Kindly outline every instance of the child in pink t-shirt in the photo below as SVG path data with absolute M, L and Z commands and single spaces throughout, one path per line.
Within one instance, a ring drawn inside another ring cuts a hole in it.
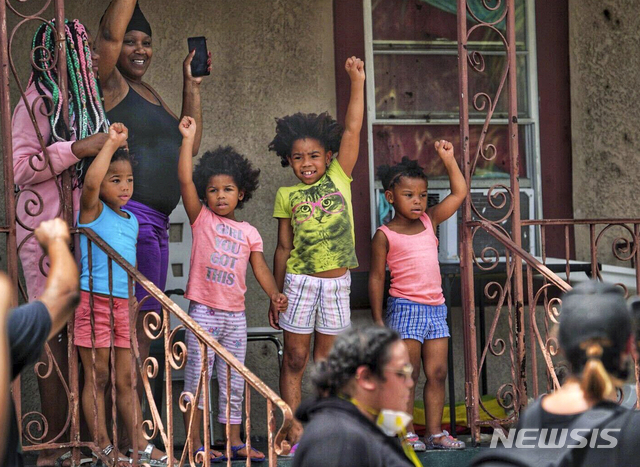
M 442 291 L 437 246 L 436 227 L 454 214 L 466 197 L 467 185 L 454 156 L 453 146 L 450 142 L 442 140 L 435 143 L 435 148 L 447 171 L 451 187 L 451 194 L 434 206 L 427 209 L 427 176 L 417 162 L 405 158 L 393 167 L 384 166 L 378 167 L 378 176 L 382 183 L 387 201 L 394 207 L 395 215 L 391 221 L 378 229 L 373 238 L 369 290 L 373 318 L 376 323 L 396 330 L 407 345 L 413 370 L 413 384 L 407 412 L 413 414 L 414 394 L 422 362 L 427 379 L 423 393 L 426 419 L 426 444 L 415 435 L 412 423 L 407 428 L 406 440 L 415 450 L 436 449 L 460 449 L 465 447 L 464 443 L 453 438 L 440 427 L 444 405 L 449 329 L 446 321 L 447 309 Z M 391 282 L 386 316 L 384 321 L 382 315 L 385 275 L 385 264 L 389 267 Z
M 240 361 L 244 362 L 247 338 L 245 308 L 246 279 L 247 263 L 251 264 L 256 279 L 270 298 L 272 307 L 279 312 L 287 309 L 287 298 L 279 292 L 274 278 L 265 261 L 261 236 L 248 222 L 235 220 L 235 209 L 241 209 L 258 186 L 259 170 L 253 168 L 249 161 L 230 147 L 222 147 L 205 153 L 193 173 L 192 152 L 197 123 L 190 117 L 184 117 L 178 126 L 183 136 L 178 171 L 183 203 L 191 224 L 193 241 L 189 277 L 185 297 L 190 299 L 189 315 Z M 264 454 L 254 449 L 248 452 L 240 437 L 244 380 L 235 370 L 231 370 L 230 387 L 230 441 L 233 460 L 251 457 L 252 461 L 265 461 Z M 202 366 L 199 343 L 192 333 L 187 332 L 186 340 L 188 353 L 185 377 L 184 394 L 192 402 L 198 386 L 209 382 L 199 382 Z M 209 349 L 207 374 L 211 375 L 214 362 L 219 383 L 219 421 L 226 424 L 227 371 L 225 362 Z M 194 455 L 205 450 L 200 435 L 203 412 L 203 397 L 201 397 L 195 412 L 188 447 Z M 210 450 L 211 462 L 219 462 L 225 458 L 221 452 Z M 193 409 L 184 413 L 185 426 L 189 426 Z M 196 461 L 204 462 L 201 453 Z

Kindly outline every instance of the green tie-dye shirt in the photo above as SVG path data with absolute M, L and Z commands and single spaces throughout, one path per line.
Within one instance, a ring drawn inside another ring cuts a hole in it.
M 291 187 L 281 187 L 276 194 L 273 218 L 290 218 L 293 229 L 293 249 L 287 263 L 287 272 L 295 274 L 312 274 L 344 267 L 352 269 L 358 266 L 355 250 L 355 237 L 350 185 L 353 178 L 347 176 L 337 160 L 333 160 L 322 178 L 312 185 L 301 183 Z

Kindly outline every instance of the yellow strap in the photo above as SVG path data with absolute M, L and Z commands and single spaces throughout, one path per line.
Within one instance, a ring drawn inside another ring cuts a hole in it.
M 345 398 L 347 397 L 339 396 L 342 398 L 349 401 L 350 402 L 357 407 L 358 407 L 366 411 L 373 416 L 376 417 L 379 415 L 379 411 L 377 411 L 361 403 L 354 398 L 350 397 L 351 398 Z
M 414 450 L 409 444 L 405 437 L 406 435 L 406 430 L 402 430 L 402 432 L 398 435 L 400 439 L 405 455 L 411 460 L 415 467 L 423 467 L 423 465 L 418 458 Z
M 405 428 L 398 435 L 404 452 L 407 458 L 413 463 L 415 467 L 423 467 L 414 450 L 409 444 L 405 437 L 407 433 Z M 342 395 L 338 396 L 345 400 L 349 401 L 357 407 L 361 408 L 374 416 L 376 416 L 380 413 L 366 406 L 355 399 L 351 397 L 348 398 Z

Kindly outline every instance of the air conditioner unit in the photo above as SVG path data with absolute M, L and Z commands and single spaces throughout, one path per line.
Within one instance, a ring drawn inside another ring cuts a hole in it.
M 456 263 L 460 261 L 458 239 L 458 227 L 462 220 L 461 209 L 458 213 L 439 225 L 436 232 L 439 242 L 439 252 L 438 257 L 440 263 Z M 503 207 L 499 209 L 493 208 L 487 198 L 489 189 L 471 189 L 472 200 L 477 211 L 488 220 L 492 221 L 501 219 L 509 210 L 512 200 L 507 196 L 507 201 Z M 484 248 L 491 247 L 498 251 L 500 257 L 505 257 L 505 247 L 487 232 L 481 229 L 475 235 L 473 245 L 476 254 L 480 255 Z M 393 209 L 384 198 L 384 191 L 380 186 L 376 186 L 375 191 L 377 212 L 376 219 L 377 223 L 376 228 L 390 220 L 393 216 Z M 534 215 L 534 194 L 532 189 L 523 187 L 520 191 L 520 205 L 521 219 L 532 219 Z M 524 250 L 535 256 L 536 252 L 535 231 L 533 226 L 522 227 L 522 246 Z M 428 191 L 428 208 L 440 202 L 450 194 L 450 190 L 442 189 L 436 189 Z M 502 200 L 500 193 L 507 193 L 504 189 L 493 189 L 494 204 L 500 205 Z M 510 217 L 498 224 L 509 233 L 511 233 L 511 222 Z M 472 211 L 472 220 L 479 220 L 478 215 Z

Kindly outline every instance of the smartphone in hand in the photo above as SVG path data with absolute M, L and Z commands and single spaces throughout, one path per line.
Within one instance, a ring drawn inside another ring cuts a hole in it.
M 202 35 L 197 37 L 192 37 L 188 38 L 188 43 L 189 53 L 195 49 L 196 51 L 191 63 L 191 72 L 192 76 L 197 77 L 210 75 L 207 63 L 208 59 L 208 52 L 206 42 L 206 38 Z

